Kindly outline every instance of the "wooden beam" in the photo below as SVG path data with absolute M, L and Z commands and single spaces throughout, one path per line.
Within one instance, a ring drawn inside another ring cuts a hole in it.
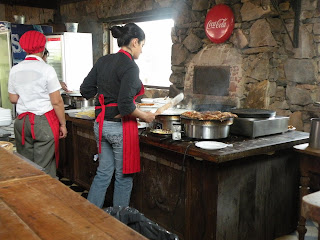
M 1 0 L 1 3 L 13 6 L 17 5 L 18 6 L 23 6 L 40 8 L 55 9 L 59 8 L 58 7 L 58 2 L 59 0 L 44 1 L 42 0 Z
M 108 23 L 117 24 L 126 23 L 130 21 L 134 21 L 137 22 L 155 20 L 172 18 L 173 17 L 175 12 L 174 9 L 170 8 L 162 8 L 164 9 L 159 9 L 142 12 L 135 13 L 131 14 L 127 14 L 123 15 L 110 17 L 106 18 L 99 18 L 98 21 L 104 23 Z

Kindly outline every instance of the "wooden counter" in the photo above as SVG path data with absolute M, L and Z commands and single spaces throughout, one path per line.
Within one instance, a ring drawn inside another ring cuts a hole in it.
M 228 144 L 232 144 L 232 146 L 218 150 L 206 150 L 196 147 L 192 141 L 176 141 L 159 137 L 156 137 L 152 134 L 142 134 L 140 137 L 140 142 L 184 154 L 187 149 L 187 155 L 203 160 L 213 162 L 218 164 L 243 158 L 263 154 L 269 154 L 275 151 L 290 148 L 298 144 L 307 142 L 310 134 L 298 131 L 289 131 L 283 134 L 278 134 L 252 139 L 239 136 L 232 136 L 232 135 L 225 139 L 216 140 Z
M 292 232 L 296 229 L 298 219 L 299 181 L 299 163 L 292 146 L 308 142 L 309 134 L 297 131 L 286 132 L 286 133 L 252 139 L 238 136 L 231 136 L 226 139 L 218 140 L 234 146 L 218 150 L 204 150 L 196 147 L 192 141 L 174 141 L 168 139 L 141 134 L 140 139 L 141 161 L 141 172 L 135 175 L 134 184 L 130 205 L 169 231 L 177 234 L 181 240 L 207 239 L 218 240 L 246 240 L 250 239 L 271 240 Z M 97 163 L 92 159 L 97 152 L 97 148 L 93 133 L 93 121 L 69 118 L 67 119 L 72 126 L 73 157 L 68 164 L 73 165 L 74 173 L 74 180 L 85 188 L 89 188 L 94 175 Z M 112 197 L 112 184 L 107 192 L 106 207 L 110 204 Z
M 49 240 L 66 239 L 70 240 L 107 239 L 147 239 L 120 222 L 102 210 L 98 208 L 57 180 L 44 173 L 15 155 L 1 148 L 0 150 L 0 239 L 10 239 L 37 240 L 44 239 Z

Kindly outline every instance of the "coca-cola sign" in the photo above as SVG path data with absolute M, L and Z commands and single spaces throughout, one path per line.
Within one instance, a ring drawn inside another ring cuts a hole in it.
M 205 20 L 205 31 L 207 36 L 212 42 L 216 43 L 220 43 L 224 42 L 231 36 L 234 26 L 234 15 L 231 9 L 231 8 L 226 5 L 222 4 L 218 4 L 213 7 L 208 13 Z

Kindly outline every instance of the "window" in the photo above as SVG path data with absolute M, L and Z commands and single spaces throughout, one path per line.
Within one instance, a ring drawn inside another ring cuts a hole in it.
M 174 24 L 173 19 L 167 19 L 163 20 L 159 20 L 142 22 L 137 22 L 135 23 L 144 30 L 146 38 L 142 53 L 139 58 L 136 62 L 139 67 L 140 71 L 140 78 L 144 85 L 151 86 L 169 87 L 171 83 L 170 83 L 169 79 L 172 72 L 171 69 L 171 54 L 172 48 L 171 31 Z M 119 49 L 117 43 L 117 39 L 114 39 L 110 32 L 111 46 L 111 53 L 116 53 Z

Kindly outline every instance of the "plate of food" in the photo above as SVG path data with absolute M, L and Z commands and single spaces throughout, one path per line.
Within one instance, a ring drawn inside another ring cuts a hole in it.
M 288 125 L 288 131 L 293 131 L 297 129 L 293 126 L 291 125 L 290 125 Z
M 150 132 L 154 134 L 163 135 L 168 135 L 172 134 L 172 130 L 164 129 L 150 129 Z
M 233 146 L 232 145 L 223 143 L 222 142 L 212 141 L 199 141 L 201 142 L 196 142 L 195 145 L 196 146 L 202 149 L 209 150 L 216 150 L 225 148 L 229 146 Z
M 140 108 L 149 107 L 155 107 L 155 104 L 153 103 L 138 103 L 138 107 Z

